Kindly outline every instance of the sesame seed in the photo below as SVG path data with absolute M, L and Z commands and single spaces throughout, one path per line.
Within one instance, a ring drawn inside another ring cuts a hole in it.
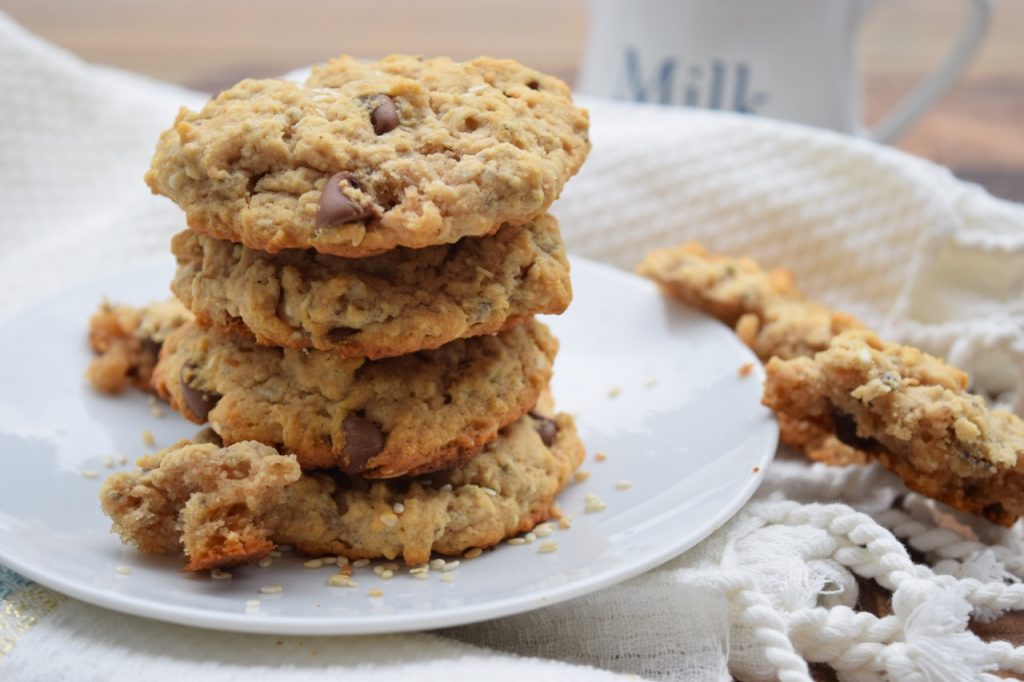
M 369 590 L 368 594 L 370 597 L 377 598 L 384 596 L 384 591 L 378 588 L 374 588 Z
M 337 574 L 333 574 L 328 577 L 327 584 L 333 587 L 356 587 L 359 585 L 348 576 L 344 574 L 339 573 Z
M 83 478 L 90 479 L 94 479 L 98 478 L 98 474 L 96 471 L 88 470 L 84 470 L 80 472 L 80 473 Z
M 552 553 L 556 552 L 558 548 L 556 542 L 548 542 L 541 543 L 537 553 L 543 554 Z
M 428 565 L 419 566 L 415 567 L 409 569 L 409 573 L 413 575 L 425 574 L 429 572 L 430 569 Z
M 395 514 L 402 514 L 405 510 L 405 505 L 400 502 L 396 502 L 392 508 Z
M 272 561 L 269 557 L 265 557 L 259 560 L 258 565 L 261 568 L 266 568 L 271 565 Z
M 487 88 L 489 84 L 478 84 L 473 86 L 472 86 L 467 89 L 467 94 L 478 92 Z
M 591 472 L 584 470 L 579 470 L 575 472 L 574 477 L 576 482 L 580 483 L 584 482 L 590 478 Z
M 248 608 L 256 608 L 260 607 L 261 603 L 259 599 L 250 599 L 245 602 L 245 606 Z
M 337 565 L 338 561 L 337 557 L 325 557 L 321 559 L 323 565 Z
M 421 573 L 415 573 L 411 574 L 414 579 L 421 580 L 427 580 L 430 576 L 425 572 Z
M 320 568 L 324 566 L 323 560 L 319 559 L 314 559 L 303 562 L 303 567 L 307 569 L 316 569 Z
M 570 520 L 566 517 L 562 517 L 559 521 L 559 528 L 566 530 L 570 529 L 571 525 Z
M 483 553 L 482 549 L 478 547 L 474 547 L 466 551 L 463 555 L 464 558 L 469 559 L 473 559 L 479 557 Z
M 156 418 L 164 417 L 164 410 L 159 406 L 151 406 L 150 411 L 151 415 Z
M 446 483 L 440 487 L 440 490 L 444 492 L 451 492 L 453 488 L 451 483 Z
M 454 574 L 450 573 L 443 573 L 441 576 L 441 580 L 447 583 L 452 583 L 455 578 Z
M 350 563 L 348 558 L 344 556 L 338 556 L 337 559 L 337 564 L 340 566 L 346 566 Z
M 129 575 L 133 572 L 130 566 L 124 565 L 119 565 L 116 570 L 118 574 L 125 575 Z
M 378 576 L 385 570 L 383 566 L 381 565 L 375 565 L 372 569 L 373 572 Z
M 271 550 L 270 554 L 269 552 L 270 557 L 280 557 L 282 556 L 282 552 L 278 550 Z
M 361 568 L 366 566 L 370 564 L 370 559 L 359 559 L 351 563 L 351 565 L 356 568 Z
M 512 545 L 521 545 L 526 543 L 526 540 L 520 537 L 511 538 L 507 540 L 507 544 Z
M 480 488 L 484 493 L 492 497 L 496 497 L 498 495 L 497 491 L 489 487 L 484 486 Z
M 280 585 L 266 585 L 259 588 L 259 592 L 263 594 L 279 594 L 283 592 L 283 587 Z
M 290 545 L 282 544 L 277 546 L 277 549 L 282 552 L 291 552 L 294 548 Z
M 535 536 L 542 538 L 549 537 L 553 532 L 553 528 L 549 523 L 545 523 L 537 526 L 534 530 Z
M 122 454 L 119 454 L 117 458 L 117 462 L 118 464 L 123 466 L 127 463 L 127 459 L 126 455 Z
M 631 488 L 633 484 L 627 480 L 620 480 L 615 483 L 615 488 L 621 490 L 627 490 Z
M 395 527 L 398 523 L 399 519 L 395 514 L 391 512 L 387 512 L 379 517 L 380 522 L 387 527 L 391 528 Z
M 429 568 L 436 570 L 443 570 L 446 563 L 444 559 L 438 558 L 429 561 Z
M 103 462 L 104 467 L 109 468 L 114 468 L 114 458 L 108 455 L 104 457 Z
M 231 580 L 233 577 L 231 573 L 217 569 L 213 569 L 210 573 L 210 577 L 215 580 Z
M 602 452 L 599 452 L 595 454 L 594 459 L 599 462 L 603 462 L 607 460 L 608 455 Z
M 153 434 L 150 430 L 146 430 L 141 433 L 142 440 L 145 445 L 151 446 L 155 446 L 155 439 Z
M 621 388 L 617 386 L 613 386 L 608 391 L 608 398 L 615 398 L 621 394 Z
M 589 513 L 603 511 L 607 506 L 598 496 L 592 493 L 585 494 L 584 503 L 584 512 Z
M 454 570 L 460 566 L 460 561 L 454 560 L 446 563 L 443 569 L 446 572 Z
M 753 363 L 747 363 L 739 367 L 738 373 L 740 377 L 745 377 L 749 376 L 752 372 L 754 366 Z
M 537 535 L 536 534 L 532 532 L 528 532 L 524 537 L 524 538 L 527 543 L 531 543 L 535 541 L 537 539 Z
M 393 570 L 389 569 L 384 569 L 379 573 L 379 577 L 384 580 L 391 579 L 395 574 Z

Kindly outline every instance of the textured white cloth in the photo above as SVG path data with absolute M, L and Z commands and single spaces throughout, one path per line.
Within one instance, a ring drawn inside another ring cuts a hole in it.
M 1024 653 L 1004 643 L 986 645 L 964 629 L 969 615 L 986 618 L 1024 605 L 1024 532 L 958 516 L 905 490 L 897 479 L 873 466 L 838 470 L 787 457 L 774 462 L 757 497 L 712 537 L 678 559 L 624 584 L 537 612 L 429 635 L 347 638 L 285 638 L 209 633 L 115 614 L 30 587 L 0 568 L 0 680 L 277 679 L 306 679 L 311 673 L 377 679 L 599 680 L 630 672 L 653 680 L 808 679 L 806 660 L 828 662 L 847 680 L 976 680 L 998 668 L 1024 674 Z M 977 389 L 1019 406 L 1024 350 L 1024 209 L 991 197 L 933 164 L 857 139 L 775 122 L 725 114 L 596 102 L 591 105 L 594 147 L 590 160 L 556 206 L 571 251 L 630 269 L 648 249 L 697 238 L 716 251 L 747 254 L 794 270 L 802 287 L 824 301 L 850 311 L 892 338 L 919 344 L 971 370 Z M 6 314 L 133 258 L 166 252 L 169 237 L 183 225 L 180 212 L 167 201 L 150 196 L 140 179 L 156 138 L 181 104 L 198 105 L 202 95 L 82 62 L 30 36 L 0 14 L 0 206 L 0 314 Z M 882 619 L 856 611 L 857 574 L 895 590 L 893 615 Z M 37 603 L 32 619 L 5 622 L 3 605 Z M 931 565 L 914 565 L 900 539 L 919 550 Z

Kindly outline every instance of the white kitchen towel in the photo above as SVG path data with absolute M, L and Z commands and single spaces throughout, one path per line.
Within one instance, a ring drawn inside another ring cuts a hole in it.
M 980 679 L 1000 669 L 1024 674 L 1024 653 L 1005 643 L 985 644 L 966 630 L 966 620 L 1024 607 L 1024 535 L 1020 527 L 999 529 L 908 493 L 896 478 L 876 467 L 830 468 L 787 456 L 774 462 L 757 497 L 711 538 L 674 561 L 621 585 L 544 610 L 438 633 L 355 638 L 269 637 L 205 632 L 116 614 L 55 594 L 0 567 L 0 680 L 307 679 L 311 674 L 389 679 L 598 680 L 627 674 L 669 680 L 765 679 L 808 680 L 807 660 L 829 663 L 847 680 Z M 649 249 L 696 238 L 719 252 L 746 254 L 795 271 L 802 287 L 828 303 L 846 309 L 889 336 L 945 355 L 970 370 L 977 390 L 1020 407 L 1024 350 L 1024 208 L 995 199 L 931 163 L 857 139 L 778 122 L 718 113 L 591 101 L 593 154 L 555 207 L 571 251 L 630 269 Z M 88 65 L 29 34 L 0 14 L 0 207 L 0 314 L 6 315 L 133 259 L 166 252 L 169 238 L 184 222 L 171 202 L 151 196 L 141 181 L 158 132 L 170 124 L 178 105 L 199 106 L 205 96 L 115 70 Z M 858 611 L 856 575 L 894 590 L 893 614 L 882 618 Z M 913 564 L 902 542 L 917 548 L 928 564 Z

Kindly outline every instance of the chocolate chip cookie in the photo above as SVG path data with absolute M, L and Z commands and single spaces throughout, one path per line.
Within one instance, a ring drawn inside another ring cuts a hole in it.
M 994 522 L 1009 525 L 1024 513 L 1024 422 L 1013 413 L 988 410 L 984 399 L 967 391 L 967 374 L 915 348 L 883 342 L 870 332 L 853 330 L 837 335 L 826 349 L 810 357 L 768 361 L 764 404 L 793 419 L 812 425 L 821 433 L 831 433 L 841 442 L 866 453 L 900 476 L 911 489 L 961 510 L 984 516 Z
M 497 334 L 455 341 L 433 350 L 379 360 L 345 359 L 332 352 L 262 347 L 250 339 L 188 324 L 167 338 L 152 380 L 159 394 L 187 418 L 198 423 L 208 422 L 227 444 L 251 439 L 279 447 L 296 457 L 304 469 L 333 468 L 371 478 L 386 478 L 450 468 L 468 460 L 496 435 L 498 430 L 530 410 L 549 381 L 557 342 L 540 322 L 531 322 Z
M 249 440 L 226 447 L 183 443 L 140 460 L 141 471 L 115 474 L 105 481 L 100 493 L 103 510 L 113 521 L 113 530 L 144 552 L 159 554 L 185 552 L 187 571 L 242 564 L 270 553 L 274 543 L 287 544 L 310 556 L 339 555 L 354 558 L 401 557 L 410 566 L 428 561 L 432 552 L 454 556 L 472 548 L 489 547 L 548 518 L 554 500 L 585 456 L 571 417 L 564 413 L 550 418 L 531 413 L 508 426 L 476 457 L 460 467 L 426 477 L 373 481 L 320 472 L 302 474 L 294 457 L 282 455 L 270 447 Z
M 271 253 L 286 248 L 307 248 L 344 257 L 364 257 L 402 246 L 419 248 L 492 233 L 505 223 L 524 224 L 541 217 L 589 152 L 587 113 L 572 103 L 569 88 L 561 81 L 510 61 L 481 58 L 466 62 L 394 55 L 370 64 L 343 56 L 315 69 L 303 85 L 281 80 L 245 80 L 216 96 L 199 113 L 182 109 L 173 126 L 162 135 L 146 179 L 153 191 L 169 197 L 185 210 L 190 229 Z
M 418 249 L 398 248 L 381 255 L 359 259 L 330 256 L 311 250 L 287 250 L 272 254 L 187 231 L 176 236 L 171 244 L 179 266 L 171 288 L 204 324 L 251 333 L 260 343 L 285 347 L 331 350 L 343 357 L 379 358 L 435 348 L 455 339 L 491 333 L 516 325 L 536 314 L 563 312 L 571 298 L 569 268 L 556 219 L 546 215 L 526 226 L 507 226 L 490 237 L 465 238 L 456 243 Z
M 152 391 L 151 378 L 163 342 L 168 334 L 193 318 L 191 313 L 177 300 L 172 299 L 140 308 L 103 302 L 89 322 L 89 344 L 97 356 L 88 367 L 87 378 L 96 389 L 106 393 L 120 393 L 129 383 L 145 391 Z

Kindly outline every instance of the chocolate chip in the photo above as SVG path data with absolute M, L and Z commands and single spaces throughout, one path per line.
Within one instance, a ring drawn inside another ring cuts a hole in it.
M 370 101 L 371 107 L 370 120 L 372 124 L 374 131 L 377 135 L 382 135 L 396 128 L 399 124 L 399 119 L 396 107 L 392 98 L 387 95 L 381 94 L 373 97 Z
M 330 340 L 335 343 L 339 343 L 352 335 L 357 334 L 360 330 L 355 328 L 341 326 L 332 328 L 328 331 L 327 335 Z
M 558 429 L 557 425 L 554 420 L 543 416 L 535 412 L 530 412 L 529 415 L 537 422 L 536 427 L 539 435 L 545 446 L 550 446 L 554 442 Z
M 374 215 L 371 208 L 361 206 L 344 194 L 341 189 L 341 185 L 346 184 L 351 187 L 359 187 L 358 182 L 354 175 L 348 172 L 340 172 L 331 176 L 326 183 L 320 197 L 315 219 L 317 227 L 333 226 L 363 220 Z
M 345 443 L 341 454 L 346 460 L 341 467 L 348 472 L 359 472 L 366 469 L 367 462 L 384 448 L 384 435 L 378 427 L 366 418 L 355 414 L 348 414 L 343 423 L 343 429 L 345 437 Z
M 193 363 L 185 363 L 181 368 L 179 375 L 185 405 L 189 412 L 200 420 L 205 421 L 209 413 L 223 396 L 215 392 L 209 392 L 198 390 L 190 385 L 190 381 L 194 378 L 193 374 L 197 368 Z
M 527 83 L 527 87 L 528 87 L 533 90 L 538 90 L 540 86 L 539 82 L 536 80 L 532 80 Z
M 879 449 L 880 445 L 875 439 L 862 437 L 858 435 L 856 422 L 853 416 L 832 405 L 831 410 L 833 422 L 833 426 L 837 439 L 845 444 L 858 449 L 869 452 Z

